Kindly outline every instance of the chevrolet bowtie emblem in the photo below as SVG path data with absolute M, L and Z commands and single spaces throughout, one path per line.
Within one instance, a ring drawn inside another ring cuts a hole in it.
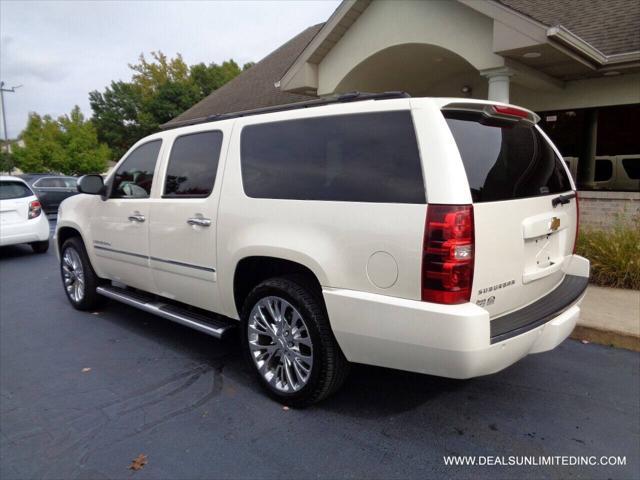
M 553 231 L 557 231 L 560 226 L 560 219 L 557 217 L 553 217 L 550 224 L 550 229 Z

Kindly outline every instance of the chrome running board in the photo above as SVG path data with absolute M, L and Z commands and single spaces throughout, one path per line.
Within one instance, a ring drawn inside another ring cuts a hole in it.
M 154 296 L 114 286 L 98 286 L 97 293 L 106 297 L 194 329 L 217 338 L 222 338 L 223 335 L 235 327 L 235 322 L 231 321 L 228 322 L 212 313 L 210 317 L 189 310 L 183 307 L 170 303 L 169 300 L 163 301 Z

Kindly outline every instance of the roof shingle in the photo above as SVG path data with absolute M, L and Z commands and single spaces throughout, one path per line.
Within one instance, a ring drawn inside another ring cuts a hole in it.
M 640 51 L 640 1 L 633 0 L 497 0 L 502 4 L 548 26 L 561 25 L 599 50 L 606 55 L 610 55 L 635 51 Z
M 205 117 L 210 115 L 235 112 L 308 100 L 314 97 L 284 92 L 274 86 L 274 83 L 279 81 L 287 70 L 321 28 L 323 24 L 319 24 L 308 28 L 284 44 L 247 70 L 169 122 L 165 126 L 169 127 L 174 123 Z

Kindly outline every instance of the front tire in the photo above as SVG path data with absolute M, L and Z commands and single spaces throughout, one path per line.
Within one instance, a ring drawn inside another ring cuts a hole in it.
M 78 237 L 71 237 L 62 244 L 60 259 L 61 257 L 60 269 L 65 292 L 69 301 L 74 308 L 84 311 L 88 310 L 92 310 L 99 306 L 104 302 L 104 298 L 97 293 L 97 287 L 103 282 L 95 273 L 92 267 L 82 240 Z
M 288 406 L 304 407 L 322 400 L 338 389 L 344 381 L 350 367 L 333 335 L 321 297 L 314 295 L 302 278 L 292 276 L 266 280 L 253 289 L 245 301 L 242 314 L 243 324 L 243 339 L 245 354 L 256 373 L 262 386 L 272 398 Z

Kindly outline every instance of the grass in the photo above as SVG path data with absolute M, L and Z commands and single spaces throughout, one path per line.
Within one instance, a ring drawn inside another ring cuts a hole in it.
M 581 230 L 579 236 L 576 249 L 576 253 L 589 259 L 591 263 L 591 283 L 601 286 L 634 289 L 640 289 L 640 218 L 636 218 L 632 223 L 625 224 L 619 221 L 611 228 L 607 230 Z

